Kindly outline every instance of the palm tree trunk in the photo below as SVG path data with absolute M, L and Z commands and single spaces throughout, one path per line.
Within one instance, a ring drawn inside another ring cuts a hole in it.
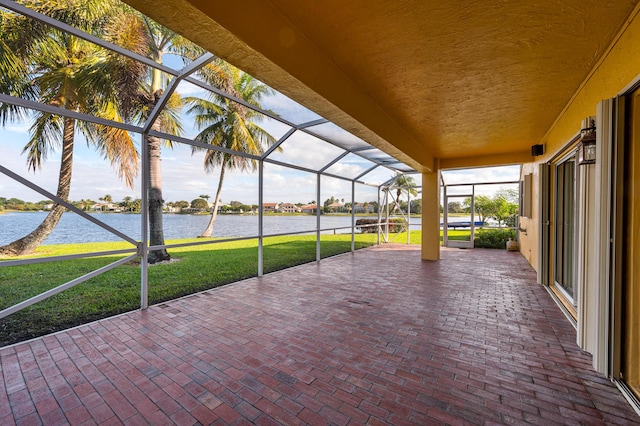
M 150 245 L 164 245 L 163 218 L 162 207 L 163 203 L 162 190 L 161 157 L 161 142 L 159 138 L 151 136 L 147 136 L 149 159 L 149 185 L 148 189 L 149 217 L 149 235 Z M 169 260 L 170 256 L 165 249 L 151 250 L 148 255 L 148 263 L 152 264 L 163 261 Z
M 27 255 L 31 253 L 48 237 L 58 224 L 66 208 L 62 205 L 56 203 L 49 213 L 38 227 L 29 234 L 0 248 L 0 255 L 13 256 Z M 64 118 L 63 123 L 63 145 L 57 192 L 56 195 L 64 201 L 68 201 L 72 174 L 73 152 L 75 131 L 75 120 L 71 118 Z
M 149 159 L 148 215 L 149 221 L 149 241 L 151 246 L 156 245 L 164 245 L 163 219 L 162 206 L 164 201 L 162 195 L 161 151 L 161 141 L 158 137 L 147 136 L 148 151 Z M 160 70 L 153 68 L 151 78 L 149 111 L 153 111 L 155 106 L 162 96 L 162 78 Z M 152 264 L 163 261 L 169 260 L 170 256 L 165 248 L 157 250 L 153 250 L 148 253 L 148 263 Z M 162 56 L 160 51 L 152 52 L 152 59 L 158 63 L 162 63 Z M 158 131 L 160 126 L 157 118 L 151 129 Z
M 204 238 L 211 237 L 214 225 L 217 217 L 217 213 L 220 200 L 222 187 L 226 168 L 226 163 L 223 162 L 221 168 L 218 186 L 215 198 L 213 209 L 211 215 L 211 217 L 206 229 L 202 233 L 198 238 Z
M 400 202 L 400 198 L 402 195 L 402 189 L 400 188 L 396 190 L 396 198 L 393 203 L 393 207 L 392 211 L 394 215 L 396 211 L 399 210 L 400 206 L 399 204 Z

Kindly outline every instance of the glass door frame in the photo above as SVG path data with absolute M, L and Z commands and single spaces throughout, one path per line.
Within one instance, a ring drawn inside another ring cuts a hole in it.
M 580 169 L 576 160 L 577 147 L 572 147 L 567 153 L 552 163 L 553 185 L 553 208 L 551 215 L 553 222 L 553 228 L 551 234 L 553 253 L 553 262 L 551 262 L 550 286 L 561 299 L 572 315 L 576 316 L 577 312 L 578 293 L 577 276 L 578 218 L 577 192 Z M 560 167 L 573 162 L 573 172 L 570 187 L 565 186 L 565 175 L 560 176 Z M 564 198 L 567 193 L 566 188 L 571 188 L 570 212 L 565 211 L 566 202 Z M 571 293 L 558 279 L 558 273 L 564 274 L 560 281 L 571 281 Z M 559 270 L 565 267 L 568 259 L 570 263 L 568 270 Z M 570 213 L 571 220 L 567 223 L 565 213 Z M 570 251 L 566 252 L 566 247 L 563 243 L 570 243 Z M 567 231 L 566 226 L 572 227 Z M 569 236 L 568 241 L 563 238 Z
M 474 203 L 475 193 L 475 189 L 474 185 L 471 185 L 471 194 L 447 194 L 447 186 L 444 187 L 443 202 L 444 200 L 443 209 L 443 246 L 451 248 L 474 248 L 475 220 L 475 208 Z M 449 224 L 448 219 L 448 203 L 450 198 L 470 198 L 470 236 L 468 241 L 456 240 L 450 240 L 448 237 Z

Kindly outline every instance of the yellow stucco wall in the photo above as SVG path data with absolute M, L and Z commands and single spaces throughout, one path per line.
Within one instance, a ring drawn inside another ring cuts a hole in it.
M 539 220 L 540 216 L 539 209 L 539 172 L 537 164 L 529 163 L 522 166 L 520 180 L 522 180 L 526 174 L 532 174 L 532 188 L 531 199 L 532 203 L 531 208 L 532 213 L 530 217 L 521 217 L 519 225 L 521 230 L 526 230 L 526 233 L 520 231 L 520 250 L 522 254 L 529 262 L 533 267 L 537 269 L 538 261 L 538 250 Z
M 545 154 L 537 158 L 537 162 L 525 164 L 522 169 L 523 176 L 528 173 L 533 173 L 533 214 L 531 219 L 521 218 L 520 226 L 527 229 L 527 233 L 520 236 L 520 245 L 522 254 L 527 258 L 536 271 L 538 267 L 538 245 L 539 231 L 538 227 L 540 218 L 539 205 L 539 185 L 538 164 L 548 161 L 555 155 L 579 132 L 582 120 L 586 117 L 596 115 L 596 105 L 602 100 L 616 96 L 640 75 L 640 19 L 639 8 L 636 8 L 614 41 L 561 113 L 540 143 L 545 144 Z

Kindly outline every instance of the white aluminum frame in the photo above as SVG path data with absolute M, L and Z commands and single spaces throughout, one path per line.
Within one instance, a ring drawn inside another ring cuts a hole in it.
M 351 229 L 351 251 L 355 251 L 355 213 L 352 207 L 352 226 L 321 229 L 320 212 L 321 176 L 327 176 L 351 182 L 353 207 L 355 203 L 355 183 L 378 188 L 378 203 L 380 207 L 380 190 L 387 182 L 377 186 L 361 180 L 374 170 L 382 166 L 399 175 L 411 168 L 394 159 L 376 160 L 363 155 L 373 146 L 350 149 L 336 141 L 312 133 L 309 128 L 330 122 L 324 118 L 300 124 L 293 123 L 269 111 L 263 110 L 190 76 L 216 58 L 212 53 L 206 53 L 179 70 L 160 64 L 63 23 L 8 0 L 0 0 L 0 6 L 36 20 L 159 70 L 173 77 L 165 89 L 162 96 L 144 124 L 140 126 L 108 120 L 85 114 L 0 93 L 0 102 L 16 106 L 112 127 L 139 134 L 141 138 L 141 161 L 140 165 L 141 185 L 140 193 L 141 205 L 141 234 L 138 240 L 119 231 L 61 199 L 0 164 L 0 173 L 34 190 L 133 245 L 131 249 L 107 251 L 43 258 L 0 261 L 0 267 L 40 263 L 89 257 L 126 254 L 127 256 L 112 263 L 24 301 L 0 311 L 0 319 L 134 259 L 140 256 L 141 280 L 140 309 L 148 308 L 148 253 L 153 250 L 254 239 L 258 240 L 258 261 L 257 276 L 262 276 L 264 272 L 263 255 L 263 241 L 265 237 L 316 233 L 316 262 L 321 261 L 321 250 L 320 237 L 322 232 Z M 218 151 L 259 161 L 259 216 L 258 235 L 246 237 L 150 246 L 148 242 L 148 187 L 149 183 L 148 162 L 148 146 L 145 142 L 150 135 L 178 143 Z M 181 81 L 185 81 L 222 96 L 289 126 L 290 130 L 260 156 L 252 155 L 153 130 L 152 125 Z M 317 222 L 315 230 L 265 235 L 263 226 L 264 162 L 317 175 Z M 281 144 L 297 131 L 301 131 L 341 149 L 345 151 L 317 170 L 268 158 Z M 354 178 L 328 173 L 328 169 L 350 153 L 375 164 Z M 379 207 L 377 228 L 381 230 L 380 209 Z M 376 243 L 380 244 L 380 232 Z

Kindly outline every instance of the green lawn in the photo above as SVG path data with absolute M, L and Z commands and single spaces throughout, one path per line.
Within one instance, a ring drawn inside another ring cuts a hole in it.
M 9 344 L 138 308 L 140 304 L 140 270 L 138 261 L 134 261 L 123 265 L 0 320 L 0 345 Z M 154 304 L 257 275 L 258 248 L 256 239 L 232 242 L 178 248 L 169 250 L 175 262 L 151 266 L 149 270 L 149 304 Z M 0 267 L 0 308 L 6 308 L 122 258 L 127 255 L 115 255 L 19 266 Z M 315 235 L 264 238 L 264 269 L 265 273 L 316 260 L 316 246 Z M 61 255 L 131 248 L 128 243 L 101 243 L 97 244 L 54 245 L 41 247 L 32 257 Z M 351 251 L 351 235 L 321 235 L 321 256 L 326 257 Z M 356 249 L 375 244 L 376 234 L 356 234 Z
M 471 232 L 470 229 L 460 229 L 462 230 L 454 229 L 449 229 L 448 232 L 448 239 L 450 240 L 469 241 Z M 443 239 L 443 232 L 441 229 L 441 242 Z
M 448 235 L 449 240 L 469 240 L 470 230 L 466 229 L 467 230 L 461 229 L 463 230 L 449 230 Z M 407 243 L 407 232 L 402 232 L 397 234 L 390 234 L 389 238 L 392 243 Z M 412 230 L 410 240 L 411 244 L 421 244 L 421 230 Z M 440 230 L 440 241 L 443 242 L 443 232 L 444 231 Z

